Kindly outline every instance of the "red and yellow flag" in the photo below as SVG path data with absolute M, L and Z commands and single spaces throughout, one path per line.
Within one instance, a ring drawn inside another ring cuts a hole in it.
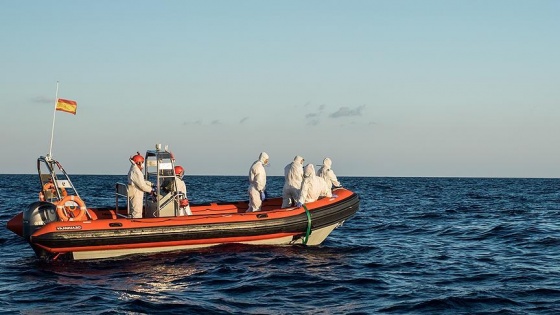
M 61 99 L 59 98 L 57 102 L 56 109 L 57 110 L 67 112 L 76 115 L 77 107 L 77 102 L 72 100 Z

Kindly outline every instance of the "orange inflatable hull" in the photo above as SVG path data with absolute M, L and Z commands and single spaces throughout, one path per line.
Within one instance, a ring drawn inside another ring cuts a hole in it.
M 263 211 L 246 213 L 247 202 L 215 203 L 190 205 L 193 215 L 133 219 L 124 217 L 112 208 L 87 208 L 92 218 L 84 221 L 55 221 L 47 223 L 33 231 L 27 239 L 38 257 L 50 259 L 66 258 L 71 259 L 96 259 L 143 253 L 152 253 L 166 251 L 184 250 L 230 243 L 281 245 L 320 245 L 333 230 L 355 214 L 359 207 L 359 198 L 357 194 L 343 188 L 335 190 L 336 198 L 324 198 L 297 208 L 280 209 L 282 200 L 278 198 L 266 200 L 263 204 Z M 8 222 L 7 227 L 16 234 L 23 236 L 25 228 L 24 215 L 20 213 Z

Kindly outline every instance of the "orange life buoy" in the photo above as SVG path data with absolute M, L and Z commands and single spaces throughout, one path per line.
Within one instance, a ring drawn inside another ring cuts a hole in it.
M 87 220 L 87 209 L 83 200 L 77 196 L 70 195 L 65 197 L 57 203 L 57 213 L 61 221 L 82 221 Z M 78 206 L 67 206 L 66 203 L 71 202 Z
M 39 194 L 39 200 L 41 201 L 45 201 L 46 198 L 45 197 L 47 191 L 49 191 L 54 195 L 55 195 L 56 189 L 55 185 L 51 182 L 50 181 L 45 184 L 44 183 L 43 189 Z M 60 187 L 60 192 L 63 198 L 67 196 L 68 195 L 66 190 L 64 187 Z

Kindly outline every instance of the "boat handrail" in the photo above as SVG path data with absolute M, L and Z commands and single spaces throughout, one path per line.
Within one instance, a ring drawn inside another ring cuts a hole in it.
M 116 191 L 115 192 L 116 200 L 115 211 L 117 216 L 128 217 L 130 216 L 130 208 L 128 200 L 128 185 L 123 183 L 117 182 L 115 187 Z M 119 215 L 118 211 L 119 209 L 119 197 L 121 197 L 125 198 L 127 207 L 127 216 Z

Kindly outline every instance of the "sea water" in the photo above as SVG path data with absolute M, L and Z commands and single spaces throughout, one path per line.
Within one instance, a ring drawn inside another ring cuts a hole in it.
M 340 177 L 344 186 L 360 195 L 360 211 L 338 228 L 318 247 L 287 247 L 227 245 L 187 252 L 179 252 L 90 261 L 42 261 L 36 258 L 28 244 L 5 228 L 6 221 L 38 198 L 39 182 L 37 175 L 0 175 L 0 242 L 2 249 L 0 264 L 0 312 L 4 314 L 66 314 L 75 313 L 98 314 L 154 314 L 159 313 L 204 314 L 555 314 L 560 314 L 560 179 L 405 178 Z M 185 176 L 189 200 L 196 203 L 216 200 L 229 201 L 247 199 L 247 177 Z M 113 205 L 115 182 L 126 182 L 126 176 L 74 175 L 71 179 L 88 206 Z M 268 191 L 270 196 L 281 196 L 282 177 L 268 177 Z

